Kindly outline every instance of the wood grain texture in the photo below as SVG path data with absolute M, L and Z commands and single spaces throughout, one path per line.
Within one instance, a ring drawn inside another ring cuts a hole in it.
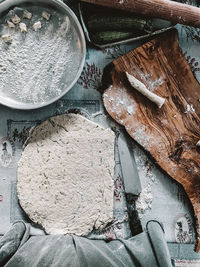
M 196 218 L 197 241 L 196 246 L 196 251 L 200 251 L 200 150 L 196 145 L 197 141 L 200 140 L 200 104 L 198 100 L 200 97 L 200 86 L 193 74 L 178 44 L 178 38 L 176 30 L 173 29 L 163 34 L 151 41 L 115 60 L 105 68 L 102 83 L 105 90 L 103 96 L 103 100 L 107 111 L 119 124 L 124 125 L 129 135 L 139 143 L 144 149 L 150 153 L 160 167 L 183 186 L 192 204 Z M 124 72 L 127 71 L 132 75 L 145 84 L 149 90 L 166 99 L 165 103 L 160 110 L 157 106 L 131 87 Z
M 115 8 L 128 11 L 135 13 L 142 14 L 148 16 L 155 17 L 163 19 L 173 21 L 171 22 L 189 25 L 195 27 L 200 27 L 200 8 L 189 5 L 168 0 L 81 0 L 81 1 L 99 5 L 107 7 Z

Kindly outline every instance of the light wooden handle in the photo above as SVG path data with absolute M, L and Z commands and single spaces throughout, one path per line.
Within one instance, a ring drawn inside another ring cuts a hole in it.
M 144 15 L 154 17 L 171 21 L 177 23 L 188 25 L 195 27 L 200 27 L 200 8 L 189 5 L 176 2 L 168 0 L 81 0 L 81 1 L 95 4 L 107 7 L 111 7 Z

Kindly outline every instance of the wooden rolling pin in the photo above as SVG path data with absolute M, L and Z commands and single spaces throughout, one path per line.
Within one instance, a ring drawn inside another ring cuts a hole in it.
M 102 6 L 114 8 L 132 12 L 135 13 L 162 19 L 171 21 L 171 22 L 183 24 L 195 27 L 200 27 L 200 8 L 189 5 L 176 2 L 168 0 L 81 0 L 81 1 Z

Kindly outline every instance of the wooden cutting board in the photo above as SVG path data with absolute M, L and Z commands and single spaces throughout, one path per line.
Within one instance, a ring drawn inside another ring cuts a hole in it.
M 193 74 L 178 44 L 178 38 L 177 31 L 174 29 L 163 34 L 151 41 L 115 60 L 105 68 L 102 81 L 104 91 L 103 96 L 104 105 L 107 111 L 119 124 L 123 125 L 131 137 L 139 143 L 144 149 L 150 153 L 160 167 L 183 186 L 192 204 L 196 220 L 197 240 L 196 247 L 196 251 L 200 251 L 200 147 L 196 146 L 197 141 L 200 140 L 200 86 Z M 126 78 L 125 71 L 128 71 L 132 75 L 145 84 L 149 90 L 166 99 L 164 106 L 160 110 L 156 105 L 132 88 Z

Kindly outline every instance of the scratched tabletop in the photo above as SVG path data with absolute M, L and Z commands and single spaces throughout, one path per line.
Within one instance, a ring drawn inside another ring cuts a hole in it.
M 130 44 L 117 45 L 109 48 L 101 49 L 96 49 L 88 44 L 85 65 L 81 75 L 78 81 L 70 91 L 61 99 L 55 103 L 43 108 L 30 111 L 13 110 L 4 106 L 0 106 L 0 234 L 4 234 L 16 220 L 29 220 L 19 206 L 17 197 L 16 186 L 16 178 L 17 164 L 20 158 L 22 151 L 22 147 L 28 135 L 30 129 L 39 122 L 51 116 L 57 115 L 72 111 L 78 111 L 95 121 L 105 126 L 112 127 L 114 123 L 105 112 L 102 101 L 99 89 L 104 67 L 116 58 L 139 46 L 142 43 L 128 43 Z M 159 221 L 164 225 L 166 241 L 174 247 L 170 251 L 174 257 L 193 259 L 200 259 L 200 255 L 194 255 L 193 250 L 195 239 L 194 220 L 192 211 L 187 197 L 181 186 L 159 170 L 142 149 L 133 140 L 133 152 L 135 157 L 142 186 L 142 191 L 141 196 L 136 205 L 143 228 L 148 220 L 155 219 Z M 131 235 L 128 226 L 127 219 L 125 198 L 120 168 L 116 168 L 115 172 L 114 213 L 116 219 L 116 223 L 102 234 L 104 238 L 127 238 Z M 196 78 L 200 83 L 200 30 L 186 26 L 176 25 L 179 33 L 179 43 L 188 62 Z M 71 0 L 67 2 L 76 12 L 76 3 Z M 41 234 L 41 230 L 37 228 L 33 229 L 34 234 Z M 187 248 L 187 255 L 183 253 L 184 243 Z M 116 166 L 119 164 L 117 154 L 116 156 Z M 182 248 L 182 255 L 179 254 Z M 183 266 L 180 261 L 179 266 Z

